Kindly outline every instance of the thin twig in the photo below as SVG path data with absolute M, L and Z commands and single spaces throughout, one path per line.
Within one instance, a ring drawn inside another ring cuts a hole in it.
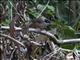
M 13 56 L 14 53 L 16 49 L 14 49 L 11 54 L 10 59 L 11 60 L 12 60 Z
M 60 48 L 62 51 L 68 52 L 72 52 L 73 50 L 66 49 Z
M 8 35 L 4 34 L 0 34 L 0 36 L 5 37 L 18 44 L 24 47 L 25 47 L 25 45 L 17 40 Z

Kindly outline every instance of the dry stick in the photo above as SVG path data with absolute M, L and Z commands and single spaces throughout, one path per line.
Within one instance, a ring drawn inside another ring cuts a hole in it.
M 65 44 L 72 43 L 70 44 L 75 43 L 80 43 L 80 38 L 76 39 L 69 39 L 59 40 L 54 36 L 55 35 L 50 33 L 50 32 L 43 30 L 41 31 L 37 29 L 31 28 L 28 29 L 29 32 L 33 32 L 45 35 L 49 37 L 53 38 L 53 41 L 60 44 Z M 9 26 L 1 26 L 1 29 L 6 30 L 10 29 L 9 28 Z M 19 27 L 15 27 L 15 30 L 21 30 L 23 29 Z
M 72 52 L 74 51 L 69 49 L 59 48 L 63 51 L 68 52 Z
M 18 44 L 24 47 L 25 47 L 25 45 L 17 40 L 13 38 L 8 35 L 2 34 L 0 34 L 0 36 L 5 37 L 9 39 Z
M 9 30 L 11 28 L 8 26 L 0 26 L 1 28 L 0 29 L 5 30 Z M 21 30 L 23 28 L 18 27 L 14 27 L 16 31 L 17 30 Z
M 66 43 L 70 43 L 68 44 L 73 43 L 80 43 L 80 38 L 78 39 L 67 39 L 63 40 L 64 45 Z
M 16 49 L 14 49 L 11 54 L 10 59 L 11 60 L 12 60 L 13 56 L 14 53 Z
M 44 60 L 48 57 L 49 58 L 56 54 L 60 49 L 60 48 L 57 50 L 53 51 L 42 58 L 42 60 Z

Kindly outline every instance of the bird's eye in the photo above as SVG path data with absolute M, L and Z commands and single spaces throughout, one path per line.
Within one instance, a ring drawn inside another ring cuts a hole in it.
M 49 23 L 51 22 L 47 19 L 45 19 L 46 24 L 47 23 Z

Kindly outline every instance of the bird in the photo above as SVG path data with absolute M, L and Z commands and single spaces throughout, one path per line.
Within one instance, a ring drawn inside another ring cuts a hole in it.
M 49 27 L 50 21 L 50 20 L 42 16 L 41 17 L 34 19 L 33 19 L 31 24 L 30 25 L 31 28 L 34 28 L 43 30 L 47 28 L 48 25 Z

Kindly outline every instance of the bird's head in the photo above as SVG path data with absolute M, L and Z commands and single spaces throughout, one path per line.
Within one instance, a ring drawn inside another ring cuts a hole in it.
M 32 21 L 32 23 L 34 26 L 34 27 L 43 29 L 48 28 L 46 27 L 50 25 L 50 20 L 46 19 L 48 18 L 42 17 L 40 17 Z

